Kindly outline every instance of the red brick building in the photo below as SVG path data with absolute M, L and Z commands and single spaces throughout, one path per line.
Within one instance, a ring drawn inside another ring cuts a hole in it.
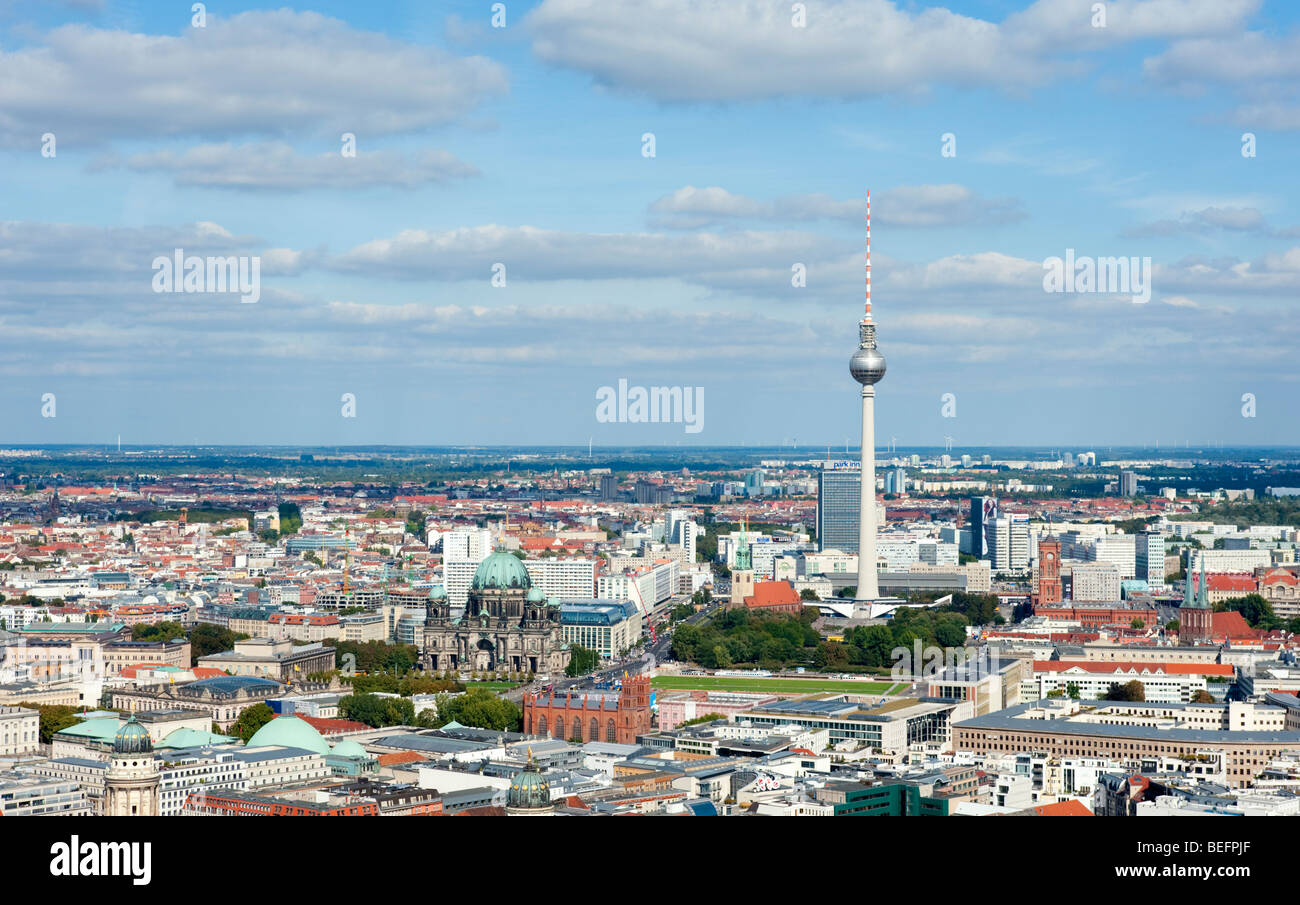
M 1035 615 L 1071 622 L 1076 622 L 1087 629 L 1106 626 L 1121 627 L 1129 627 L 1135 619 L 1140 619 L 1145 626 L 1155 626 L 1158 621 L 1158 611 L 1152 608 L 1138 607 L 1131 608 L 1113 607 L 1070 607 L 1058 605 L 1054 607 L 1035 607 Z
M 650 681 L 648 676 L 626 677 L 620 692 L 568 692 L 557 695 L 553 692 L 543 695 L 525 694 L 523 701 L 523 733 L 565 740 L 576 739 L 583 742 L 600 741 L 635 745 L 637 736 L 651 730 Z

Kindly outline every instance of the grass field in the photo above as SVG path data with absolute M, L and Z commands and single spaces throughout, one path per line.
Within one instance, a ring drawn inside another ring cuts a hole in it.
M 821 692 L 875 694 L 882 694 L 896 688 L 900 691 L 907 686 L 889 682 L 815 679 L 755 678 L 699 676 L 660 676 L 652 679 L 652 686 L 657 689 L 670 690 L 715 690 L 745 692 L 772 692 L 794 694 L 807 694 Z
M 468 689 L 482 688 L 497 693 L 517 687 L 518 683 L 490 681 L 468 681 L 464 683 Z

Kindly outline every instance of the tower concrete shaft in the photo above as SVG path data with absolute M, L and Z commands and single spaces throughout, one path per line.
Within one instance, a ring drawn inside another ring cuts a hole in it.
M 861 390 L 862 404 L 861 475 L 857 598 L 867 600 L 879 598 L 879 593 L 876 560 L 876 529 L 874 425 L 874 385 L 864 385 Z

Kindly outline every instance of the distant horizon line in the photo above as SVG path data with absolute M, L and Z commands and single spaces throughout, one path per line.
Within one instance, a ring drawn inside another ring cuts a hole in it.
M 299 450 L 350 451 L 382 449 L 413 450 L 584 450 L 598 451 L 637 450 L 757 450 L 826 457 L 828 447 L 831 458 L 835 457 L 836 451 L 847 449 L 843 444 L 792 446 L 752 444 L 623 444 L 599 445 L 552 443 L 472 443 L 438 444 L 381 443 L 351 444 L 236 443 L 222 444 L 198 443 L 135 442 L 127 444 L 75 441 L 40 443 L 0 440 L 0 451 L 11 449 L 34 451 L 50 449 L 89 449 L 114 451 L 185 450 Z M 958 456 L 971 451 L 1025 450 L 1063 452 L 1096 452 L 1100 450 L 1126 450 L 1156 452 L 1217 452 L 1239 450 L 1300 450 L 1300 445 L 1268 444 L 1169 446 L 1157 446 L 1127 443 L 1094 444 L 1064 443 L 953 446 L 939 445 L 896 445 L 893 451 L 929 451 Z M 889 450 L 888 444 L 876 444 L 875 449 Z M 849 451 L 861 449 L 859 444 L 846 447 Z

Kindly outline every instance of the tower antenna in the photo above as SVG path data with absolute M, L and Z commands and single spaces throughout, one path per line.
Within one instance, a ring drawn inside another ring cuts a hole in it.
M 866 246 L 865 269 L 865 322 L 872 322 L 871 290 L 871 210 L 870 189 L 866 196 Z

